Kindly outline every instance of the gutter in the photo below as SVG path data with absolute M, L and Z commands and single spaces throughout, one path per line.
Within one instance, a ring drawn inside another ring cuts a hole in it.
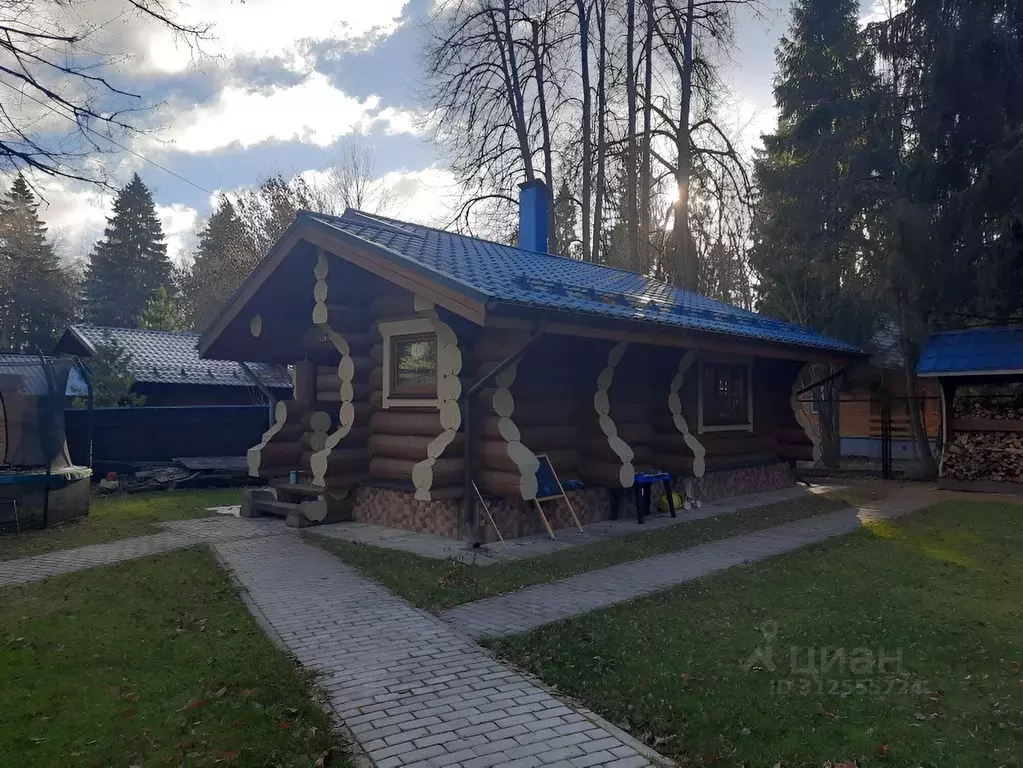
M 461 510 L 461 519 L 471 524 L 474 547 L 479 545 L 478 537 L 479 523 L 478 507 L 474 504 L 473 489 L 474 468 L 472 444 L 472 409 L 473 401 L 480 391 L 490 383 L 502 372 L 520 360 L 526 353 L 545 333 L 545 325 L 542 321 L 532 335 L 523 345 L 509 355 L 490 371 L 473 384 L 463 395 L 460 404 L 462 425 L 464 433 L 464 463 L 463 492 Z
M 251 369 L 246 362 L 238 361 L 238 364 L 243 371 L 256 388 L 268 399 L 269 407 L 269 414 L 268 418 L 269 426 L 273 426 L 275 422 L 275 412 L 277 401 L 275 396 L 265 385 Z

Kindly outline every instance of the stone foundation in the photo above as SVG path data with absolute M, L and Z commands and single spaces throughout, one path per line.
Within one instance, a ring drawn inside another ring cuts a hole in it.
M 416 500 L 410 491 L 361 485 L 356 491 L 354 517 L 357 522 L 459 538 L 459 499 L 444 499 L 425 502 Z M 791 487 L 795 481 L 790 464 L 780 463 L 707 473 L 703 478 L 691 482 L 696 499 L 711 501 L 742 495 Z M 543 533 L 545 529 L 534 504 L 507 498 L 488 500 L 490 512 L 505 539 L 509 539 Z M 609 519 L 611 511 L 611 491 L 605 488 L 586 488 L 566 493 L 581 523 L 585 525 Z M 571 528 L 573 524 L 567 507 L 561 500 L 543 503 L 543 509 L 553 529 Z M 634 495 L 628 492 L 622 494 L 618 516 L 623 519 L 634 518 L 636 513 Z M 486 542 L 497 541 L 497 536 L 481 507 L 481 539 Z M 655 507 L 661 494 L 661 485 L 655 484 L 652 495 Z M 686 479 L 680 477 L 676 482 L 676 489 L 682 494 Z

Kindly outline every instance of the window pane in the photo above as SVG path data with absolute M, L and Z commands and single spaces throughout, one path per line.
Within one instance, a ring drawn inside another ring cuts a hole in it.
M 435 335 L 428 336 L 400 337 L 394 338 L 394 377 L 393 381 L 396 392 L 436 392 L 437 344 Z
M 748 397 L 749 393 L 748 369 L 745 365 L 727 364 L 706 364 L 703 368 L 703 423 L 707 426 L 745 425 L 749 423 Z

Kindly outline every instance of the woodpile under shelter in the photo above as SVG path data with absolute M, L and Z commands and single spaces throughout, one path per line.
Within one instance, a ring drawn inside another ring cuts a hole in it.
M 1007 493 L 1023 493 L 1023 325 L 976 328 L 935 333 L 929 337 L 922 352 L 917 371 L 919 377 L 937 380 L 940 389 L 942 417 L 941 450 L 938 486 L 944 489 Z
M 198 349 L 203 357 L 293 365 L 293 398 L 278 404 L 276 423 L 249 452 L 249 470 L 289 494 L 315 497 L 300 513 L 312 519 L 346 519 L 479 541 L 520 536 L 544 531 L 531 500 L 537 496 L 540 456 L 546 455 L 560 478 L 578 480 L 567 493 L 584 524 L 609 518 L 615 497 L 622 497 L 621 514 L 634 513 L 632 494 L 614 493 L 633 486 L 638 472 L 656 468 L 670 472 L 683 495 L 706 500 L 792 485 L 794 462 L 820 456 L 795 395 L 800 374 L 810 361 L 844 365 L 864 356 L 853 346 L 800 327 L 726 305 L 640 274 L 547 254 L 545 194 L 524 185 L 518 248 L 352 210 L 339 217 L 302 212 L 202 336 Z M 570 522 L 566 509 L 550 510 L 555 526 Z M 481 512 L 476 489 L 486 498 L 493 525 Z

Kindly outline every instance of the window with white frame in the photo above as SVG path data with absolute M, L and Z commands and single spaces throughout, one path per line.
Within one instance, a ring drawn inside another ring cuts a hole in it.
M 380 323 L 383 346 L 383 407 L 420 407 L 438 405 L 437 385 L 438 379 L 438 343 L 436 331 L 430 318 L 418 318 L 407 320 Z
M 752 366 L 750 360 L 721 358 L 712 358 L 701 361 L 698 400 L 699 432 L 753 430 L 752 406 Z

